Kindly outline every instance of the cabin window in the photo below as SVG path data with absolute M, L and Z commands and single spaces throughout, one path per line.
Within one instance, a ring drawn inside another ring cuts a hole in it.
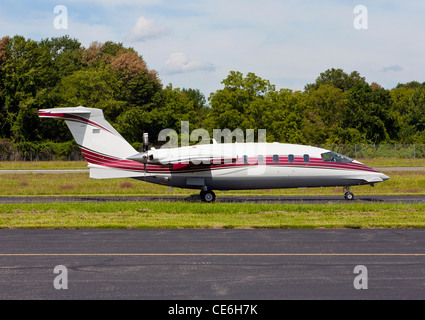
M 353 161 L 354 160 L 350 158 L 335 152 L 329 151 L 331 152 L 322 153 L 321 156 L 322 160 L 325 162 L 344 163 L 349 163 Z
M 95 134 L 100 133 L 100 129 L 96 128 L 94 129 L 93 130 L 93 134 Z
M 288 155 L 288 161 L 291 163 L 295 162 L 294 161 L 294 156 L 295 155 L 292 154 Z
M 277 155 L 273 155 L 273 161 L 274 163 L 278 163 L 279 161 L 279 156 Z
M 264 161 L 264 159 L 262 155 L 258 155 L 257 158 L 258 164 L 262 164 Z
M 310 161 L 309 155 L 308 154 L 304 154 L 303 159 L 304 157 L 304 162 L 306 162 L 306 163 Z
M 248 157 L 249 156 L 245 155 L 243 157 L 243 162 L 244 164 L 248 164 Z

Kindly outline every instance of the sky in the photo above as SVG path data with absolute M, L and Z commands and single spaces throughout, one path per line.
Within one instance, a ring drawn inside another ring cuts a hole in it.
M 392 89 L 399 83 L 414 81 L 425 82 L 425 0 L 325 0 L 321 1 L 305 0 L 112 0 L 2 0 L 0 4 L 0 37 L 19 35 L 38 41 L 42 39 L 67 35 L 78 40 L 87 48 L 94 41 L 100 42 L 113 41 L 135 49 L 144 59 L 149 68 L 157 71 L 164 86 L 170 83 L 176 88 L 197 88 L 208 98 L 211 93 L 223 88 L 222 82 L 231 71 L 239 71 L 245 75 L 250 72 L 269 81 L 279 89 L 303 90 L 305 85 L 314 82 L 320 73 L 332 68 L 339 68 L 348 73 L 356 70 L 370 83 L 375 82 L 388 89 Z

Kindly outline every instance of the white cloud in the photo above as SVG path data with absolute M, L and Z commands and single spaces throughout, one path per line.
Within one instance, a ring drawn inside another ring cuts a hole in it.
M 161 2 L 161 0 L 73 0 L 74 4 L 75 3 L 94 4 L 99 5 L 106 7 L 124 6 L 127 5 L 136 5 L 140 6 L 147 5 L 152 5 L 157 4 Z
M 403 71 L 403 67 L 399 65 L 390 65 L 390 66 L 382 68 L 381 72 L 391 72 L 389 71 L 395 72 L 399 72 Z
M 183 53 L 173 53 L 169 55 L 169 56 L 166 62 L 165 61 L 165 66 L 162 72 L 169 75 L 173 74 L 184 73 L 199 71 L 204 71 L 211 72 L 216 70 L 213 64 L 208 62 L 203 62 L 195 60 L 191 60 Z
M 170 34 L 171 30 L 168 28 L 160 26 L 156 23 L 154 19 L 148 19 L 142 16 L 138 18 L 135 25 L 128 35 L 128 40 L 133 41 L 144 41 L 149 39 L 158 38 Z

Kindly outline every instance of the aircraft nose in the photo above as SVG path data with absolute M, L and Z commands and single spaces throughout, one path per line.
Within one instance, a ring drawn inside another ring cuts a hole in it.
M 384 181 L 391 179 L 390 178 L 390 177 L 382 173 L 380 173 L 380 178 Z

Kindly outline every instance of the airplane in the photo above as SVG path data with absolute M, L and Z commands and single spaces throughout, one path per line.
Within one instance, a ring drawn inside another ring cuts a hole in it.
M 306 145 L 279 143 L 218 143 L 213 139 L 213 143 L 173 148 L 149 148 L 149 138 L 147 132 L 143 136 L 143 149 L 140 153 L 132 147 L 106 120 L 101 109 L 81 107 L 39 109 L 39 117 L 64 119 L 88 164 L 91 179 L 132 178 L 166 186 L 200 190 L 201 200 L 209 203 L 215 201 L 216 196 L 213 190 L 282 189 L 287 188 L 343 187 L 345 200 L 354 200 L 354 195 L 350 190 L 350 186 L 373 184 L 389 180 L 388 176 L 355 160 L 330 150 Z

